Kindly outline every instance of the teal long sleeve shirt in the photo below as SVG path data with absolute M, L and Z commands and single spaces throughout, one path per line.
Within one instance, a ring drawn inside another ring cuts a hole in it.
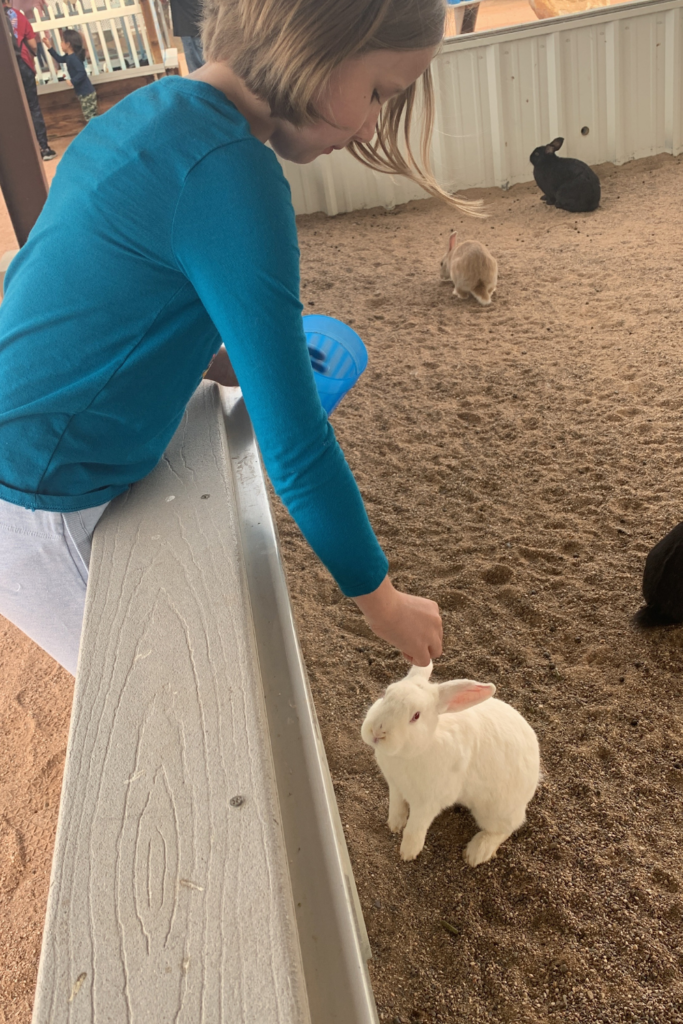
M 273 152 L 251 135 L 247 122 L 221 92 L 206 84 L 173 76 L 139 89 L 87 126 L 63 156 L 45 206 L 27 242 L 9 267 L 0 312 L 0 498 L 24 507 L 66 512 L 106 503 L 155 467 L 180 421 L 186 405 L 222 340 L 236 371 L 269 477 L 306 539 L 349 597 L 374 591 L 387 573 L 387 560 L 374 535 L 355 482 L 318 398 L 303 331 L 299 293 L 299 250 L 289 187 Z

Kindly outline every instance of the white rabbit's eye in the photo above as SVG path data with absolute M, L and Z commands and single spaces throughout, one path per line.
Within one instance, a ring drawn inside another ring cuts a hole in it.
M 417 721 L 420 717 L 420 712 L 416 712 L 412 717 L 410 721 L 413 722 Z

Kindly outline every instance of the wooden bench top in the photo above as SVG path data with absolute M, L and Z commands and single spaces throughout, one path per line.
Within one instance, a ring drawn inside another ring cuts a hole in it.
M 295 633 L 257 450 L 239 391 L 204 383 L 194 396 L 170 446 L 155 471 L 110 505 L 96 530 L 33 1024 L 144 1022 L 190 1024 L 370 1024 L 377 1019 L 365 963 L 369 951 Z

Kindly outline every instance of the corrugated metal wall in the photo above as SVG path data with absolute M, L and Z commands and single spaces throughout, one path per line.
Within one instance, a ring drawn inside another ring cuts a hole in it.
M 532 178 L 529 155 L 533 148 L 561 135 L 566 139 L 561 155 L 578 157 L 591 164 L 609 161 L 616 163 L 663 152 L 678 154 L 683 151 L 683 0 L 647 0 L 607 9 L 457 38 L 445 43 L 433 66 L 438 99 L 433 148 L 434 168 L 441 183 L 451 190 L 498 185 L 503 187 Z M 284 162 L 297 214 L 321 211 L 331 214 L 380 205 L 391 206 L 426 194 L 407 180 L 368 171 L 345 152 L 336 152 L 304 167 Z

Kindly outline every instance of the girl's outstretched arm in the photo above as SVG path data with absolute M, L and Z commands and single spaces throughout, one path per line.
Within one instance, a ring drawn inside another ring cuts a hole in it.
M 43 44 L 54 60 L 60 64 L 65 64 L 68 60 L 68 56 L 65 54 L 59 54 L 53 46 L 51 41 L 48 36 L 44 35 L 42 40 Z
M 348 597 L 375 591 L 387 574 L 388 562 L 374 535 L 357 486 L 318 397 L 305 338 L 299 296 L 299 250 L 289 188 L 273 153 L 252 136 L 217 148 L 192 168 L 187 176 L 175 212 L 171 245 L 179 266 L 190 281 L 222 339 L 244 395 L 263 459 L 272 483 L 307 540 Z
M 357 486 L 317 395 L 303 328 L 299 295 L 299 250 L 289 188 L 273 153 L 252 137 L 215 150 L 194 167 L 186 179 L 176 210 L 173 231 L 173 251 L 222 338 L 244 395 L 268 474 L 275 488 L 307 540 L 347 596 L 355 598 L 376 633 L 424 665 L 440 650 L 440 620 L 435 603 L 397 593 L 387 578 L 388 562 L 374 535 Z

